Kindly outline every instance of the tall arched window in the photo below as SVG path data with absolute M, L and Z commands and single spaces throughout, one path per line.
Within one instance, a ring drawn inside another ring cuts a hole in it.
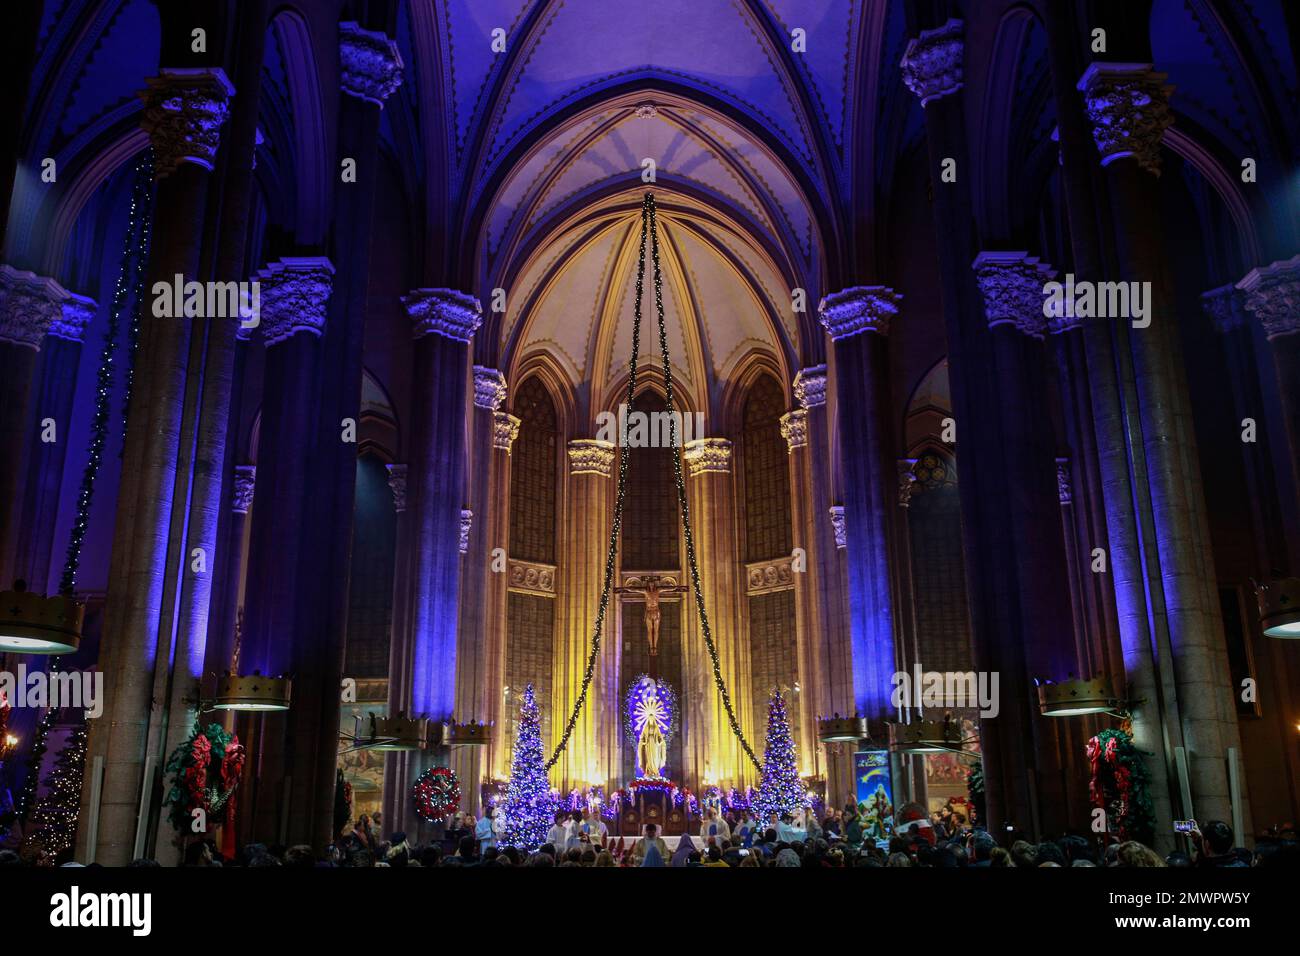
M 743 408 L 740 455 L 745 559 L 747 563 L 771 560 L 789 556 L 793 547 L 788 450 L 780 431 L 780 419 L 785 411 L 785 398 L 779 383 L 766 374 L 751 387 Z M 794 590 L 786 588 L 764 591 L 748 595 L 749 627 L 753 701 L 760 727 L 767 701 L 774 687 L 792 689 L 798 681 Z M 798 707 L 791 707 L 792 730 L 798 734 Z
M 550 564 L 556 562 L 557 408 L 544 384 L 538 378 L 529 378 L 515 392 L 512 413 L 522 421 L 511 455 L 509 534 L 509 556 L 514 559 Z M 510 592 L 507 601 L 507 648 L 505 681 L 513 696 L 506 710 L 512 725 L 517 716 L 517 701 L 527 683 L 534 683 L 537 699 L 544 713 L 549 710 L 554 652 L 554 602 L 551 597 Z

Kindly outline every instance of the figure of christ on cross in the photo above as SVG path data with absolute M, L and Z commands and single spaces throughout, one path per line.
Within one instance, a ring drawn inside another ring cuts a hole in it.
M 633 593 L 642 595 L 645 604 L 644 617 L 650 656 L 652 664 L 657 656 L 659 633 L 662 616 L 660 601 L 663 595 L 686 593 L 687 587 L 673 585 L 665 586 L 665 579 L 657 575 L 647 575 L 633 578 L 638 584 L 615 588 L 617 593 Z

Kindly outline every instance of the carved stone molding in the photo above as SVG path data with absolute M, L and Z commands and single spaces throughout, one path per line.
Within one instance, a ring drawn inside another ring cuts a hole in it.
M 47 333 L 50 336 L 80 343 L 84 340 L 85 331 L 96 314 L 97 304 L 93 299 L 70 292 L 67 299 L 62 302 L 59 316 L 52 321 Z
M 475 297 L 455 290 L 426 288 L 415 290 L 400 298 L 413 322 L 412 334 L 415 340 L 429 334 L 437 334 L 465 343 L 469 342 L 482 322 L 482 307 Z
M 253 506 L 256 472 L 256 465 L 239 465 L 234 467 L 231 508 L 232 512 L 246 515 Z
M 1269 340 L 1300 332 L 1300 253 L 1288 260 L 1275 262 L 1268 266 L 1254 269 L 1236 286 L 1245 293 L 1244 307 L 1257 317 Z
M 1056 472 L 1059 501 L 1062 505 L 1072 503 L 1072 487 L 1069 458 L 1056 458 Z
M 221 68 L 161 69 L 160 75 L 146 80 L 147 88 L 139 94 L 144 103 L 141 126 L 149 135 L 154 154 L 155 178 L 162 179 L 176 171 L 184 163 L 193 163 L 211 171 L 220 142 L 220 129 L 228 115 L 228 103 L 236 91 Z
M 847 541 L 844 506 L 840 505 L 834 505 L 829 508 L 830 519 L 833 527 L 835 543 L 837 548 L 842 549 L 846 547 Z
M 806 447 L 808 439 L 807 426 L 807 409 L 795 409 L 782 416 L 780 420 L 780 429 L 782 437 L 786 440 L 789 454 L 793 454 L 797 448 Z
M 880 286 L 865 286 L 846 289 L 823 298 L 819 305 L 819 316 L 821 323 L 834 342 L 864 332 L 873 332 L 888 336 L 890 320 L 898 313 L 903 296 L 886 287 Z
M 386 466 L 388 474 L 388 483 L 393 496 L 394 505 L 396 513 L 402 513 L 406 510 L 407 496 L 407 481 L 408 465 L 400 463 L 393 463 Z
M 460 513 L 459 550 L 461 554 L 467 553 L 469 548 L 469 538 L 471 530 L 473 517 L 473 512 L 469 509 L 462 509 Z
M 1056 276 L 1051 267 L 1024 252 L 980 252 L 972 264 L 984 302 L 986 319 L 990 328 L 1000 325 L 1012 325 L 1027 335 L 1041 339 L 1047 331 L 1047 320 L 1044 314 L 1044 285 Z
M 364 30 L 355 22 L 348 21 L 339 23 L 340 39 L 341 88 L 344 93 L 378 105 L 382 108 L 386 100 L 402 83 L 404 76 L 404 66 L 397 43 L 381 32 Z
M 494 412 L 500 410 L 506 399 L 508 390 L 505 375 L 498 370 L 474 364 L 473 369 L 474 401 L 475 406 Z
M 1151 64 L 1091 63 L 1076 86 L 1084 95 L 1085 110 L 1091 123 L 1102 166 L 1123 158 L 1133 158 L 1140 167 L 1159 177 L 1161 171 L 1160 146 L 1165 130 L 1174 122 L 1168 101 L 1174 87 L 1165 84 L 1166 74 L 1154 72 Z
M 70 294 L 53 279 L 4 265 L 0 269 L 0 341 L 39 351 L 41 340 L 62 317 L 62 304 Z
M 773 560 L 748 563 L 745 567 L 746 593 L 752 595 L 793 589 L 794 581 L 791 556 L 786 556 Z
M 924 31 L 909 42 L 900 64 L 904 85 L 919 98 L 923 108 L 932 101 L 957 92 L 963 87 L 964 24 L 960 19 L 951 19 L 936 29 Z
M 683 456 L 687 464 L 689 477 L 693 477 L 710 473 L 730 474 L 733 449 L 732 441 L 721 438 L 699 438 L 686 443 Z
M 824 406 L 826 402 L 827 382 L 827 367 L 825 363 L 800 370 L 795 376 L 793 383 L 793 391 L 802 408 L 807 409 Z
M 493 432 L 493 443 L 495 448 L 505 450 L 507 454 L 511 453 L 513 444 L 519 433 L 521 420 L 513 415 L 499 411 L 494 413 Z
M 683 576 L 678 570 L 654 570 L 648 571 L 619 572 L 619 587 L 632 596 L 635 600 L 635 592 L 643 589 L 649 581 L 654 580 L 661 589 L 670 589 L 682 586 Z M 681 600 L 682 596 L 681 592 L 662 594 L 660 600 L 669 602 Z
M 535 562 L 530 562 L 512 558 L 507 561 L 508 590 L 550 597 L 555 597 L 556 566 Z
M 326 257 L 289 257 L 268 263 L 257 275 L 260 285 L 260 325 L 266 346 L 271 346 L 288 339 L 298 332 L 308 332 L 319 337 L 323 333 L 334 272 L 332 264 Z
M 571 475 L 592 474 L 607 478 L 611 476 L 617 448 L 613 443 L 596 439 L 575 439 L 568 442 L 568 454 Z
M 913 470 L 918 460 L 914 458 L 902 458 L 897 460 L 898 488 L 898 505 L 903 508 L 909 508 L 912 494 L 917 482 L 916 476 Z

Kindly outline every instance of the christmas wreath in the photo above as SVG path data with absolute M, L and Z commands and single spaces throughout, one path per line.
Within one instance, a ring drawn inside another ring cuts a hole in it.
M 1106 812 L 1107 828 L 1117 834 L 1120 840 L 1134 840 L 1149 844 L 1155 835 L 1155 814 L 1148 788 L 1149 775 L 1140 751 L 1134 746 L 1131 735 L 1122 730 L 1105 729 L 1087 742 L 1087 754 L 1091 769 L 1090 793 L 1091 803 Z
M 429 823 L 445 818 L 458 808 L 461 798 L 461 793 L 458 778 L 448 767 L 434 767 L 425 770 L 417 779 L 412 790 L 416 811 L 419 817 Z
M 173 827 L 182 834 L 191 832 L 194 809 L 202 809 L 209 819 L 224 815 L 226 823 L 233 822 L 235 807 L 234 795 L 240 783 L 246 754 L 236 735 L 229 733 L 219 724 L 211 724 L 204 730 L 197 722 L 190 737 L 177 746 L 169 758 L 165 770 L 173 775 L 172 784 L 165 801 Z

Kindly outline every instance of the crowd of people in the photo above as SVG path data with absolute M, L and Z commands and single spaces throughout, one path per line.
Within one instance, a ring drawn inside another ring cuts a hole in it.
M 858 811 L 852 804 L 818 819 L 811 814 L 787 814 L 761 821 L 749 812 L 705 811 L 697 835 L 683 834 L 672 849 L 655 824 L 645 824 L 638 837 L 612 836 L 602 816 L 585 811 L 558 812 L 542 846 L 528 850 L 504 845 L 499 818 L 491 807 L 479 820 L 468 814 L 456 814 L 422 841 L 412 841 L 405 832 L 395 832 L 381 840 L 382 818 L 363 815 L 344 830 L 337 841 L 319 852 L 306 845 L 280 847 L 251 843 L 231 856 L 222 856 L 212 840 L 196 840 L 185 847 L 183 866 L 390 867 L 908 867 L 945 868 L 1041 867 L 1300 867 L 1300 849 L 1291 833 L 1261 837 L 1253 850 L 1237 846 L 1231 826 L 1212 820 L 1189 833 L 1188 848 L 1163 855 L 1137 841 L 1101 843 L 1077 834 L 1036 843 L 1018 839 L 1001 846 L 987 830 L 965 826 L 950 832 L 940 821 L 913 820 L 881 840 L 865 833 Z M 0 867 L 56 865 L 47 855 L 0 851 Z M 140 859 L 133 866 L 157 866 L 153 860 Z

